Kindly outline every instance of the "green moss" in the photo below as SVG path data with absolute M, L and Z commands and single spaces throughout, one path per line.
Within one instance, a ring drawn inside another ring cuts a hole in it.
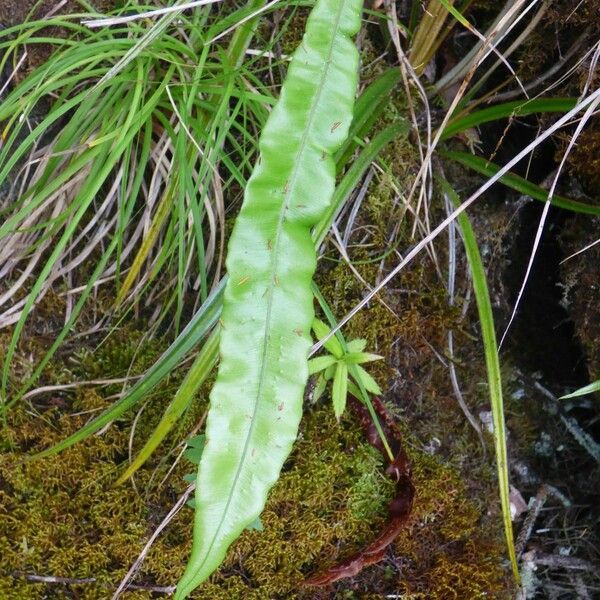
M 393 482 L 386 478 L 383 472 L 381 454 L 371 447 L 361 444 L 357 449 L 354 456 L 358 476 L 352 485 L 348 495 L 348 508 L 355 519 L 366 520 L 372 519 L 374 515 L 385 514 L 388 501 L 394 490 Z
M 109 590 L 125 573 L 147 539 L 186 485 L 180 477 L 190 469 L 188 464 L 179 464 L 169 483 L 161 488 L 149 484 L 153 468 L 142 469 L 136 477 L 136 491 L 129 484 L 114 490 L 110 485 L 126 455 L 129 430 L 118 425 L 58 455 L 41 461 L 22 462 L 22 452 L 45 448 L 78 429 L 88 418 L 87 412 L 106 404 L 96 391 L 79 392 L 72 408 L 79 414 L 70 414 L 53 407 L 34 417 L 23 406 L 10 413 L 10 429 L 16 450 L 0 457 L 0 553 L 1 558 L 0 596 L 26 600 L 60 595 L 60 587 L 28 583 L 11 575 L 18 572 L 71 577 L 95 577 L 97 582 L 73 587 L 82 599 L 106 598 Z M 315 598 L 301 586 L 306 575 L 366 545 L 386 519 L 386 505 L 393 494 L 393 485 L 384 475 L 380 455 L 364 442 L 363 434 L 349 416 L 338 426 L 328 406 L 307 412 L 298 441 L 262 516 L 264 531 L 247 531 L 232 548 L 221 570 L 193 596 L 200 599 Z M 493 581 L 498 562 L 485 566 L 476 561 L 468 548 L 457 550 L 455 546 L 473 535 L 482 514 L 469 498 L 458 474 L 431 457 L 413 452 L 417 499 L 412 523 L 398 541 L 394 554 L 411 563 L 410 571 L 402 571 L 402 579 L 419 581 L 419 589 L 435 589 L 435 566 L 451 559 L 461 564 L 474 564 Z M 152 548 L 136 580 L 157 585 L 173 585 L 183 571 L 190 547 L 192 511 L 185 507 Z M 392 590 L 398 583 L 394 569 L 381 579 L 380 566 L 366 570 L 352 583 L 365 593 L 373 593 L 373 575 Z M 127 356 L 128 350 L 114 345 L 107 355 Z M 140 591 L 127 597 L 150 598 L 149 592 Z M 338 592 L 325 590 L 325 598 Z M 139 424 L 141 437 L 146 427 Z

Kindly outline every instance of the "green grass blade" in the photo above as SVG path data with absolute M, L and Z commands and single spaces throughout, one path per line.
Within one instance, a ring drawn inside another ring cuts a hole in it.
M 164 33 L 171 23 L 179 17 L 179 12 L 175 11 L 170 13 L 163 14 L 150 28 L 145 31 L 143 35 L 136 40 L 135 44 L 124 54 L 121 57 L 114 66 L 109 69 L 106 73 L 96 84 L 94 89 L 100 88 L 117 75 L 122 72 L 147 48 Z M 175 6 L 181 5 L 185 0 L 176 0 Z
M 489 178 L 493 176 L 500 170 L 499 166 L 480 157 L 464 152 L 441 150 L 440 155 L 448 159 L 453 160 Z M 546 202 L 548 198 L 548 192 L 539 186 L 513 173 L 508 173 L 500 178 L 500 182 L 522 194 L 524 194 L 542 202 Z M 596 206 L 577 201 L 558 195 L 553 195 L 551 199 L 551 204 L 564 209 L 579 213 L 588 214 L 597 216 L 600 215 L 600 206 Z
M 258 25 L 259 19 L 255 17 L 246 21 L 235 30 L 230 43 L 227 49 L 227 56 L 230 61 L 231 65 L 234 69 L 238 69 L 241 65 L 248 47 Z M 249 0 L 244 8 L 250 15 L 261 9 L 266 4 L 266 0 Z
M 196 491 L 196 509 L 192 555 L 174 598 L 184 599 L 219 566 L 230 544 L 262 511 L 269 488 L 274 484 L 296 437 L 302 410 L 303 393 L 308 375 L 308 352 L 311 345 L 310 329 L 314 314 L 310 283 L 317 261 L 309 230 L 321 219 L 334 191 L 335 165 L 332 156 L 345 139 L 351 122 L 358 70 L 358 53 L 350 38 L 359 30 L 361 0 L 318 0 L 308 20 L 304 37 L 292 60 L 280 96 L 264 128 L 259 143 L 261 157 L 246 188 L 245 199 L 230 239 L 227 263 L 229 277 L 223 306 L 219 372 L 212 393 L 206 431 L 206 444 L 199 467 Z
M 116 247 L 116 240 L 113 239 L 106 250 L 98 261 L 86 284 L 85 288 L 76 302 L 66 323 L 36 367 L 33 372 L 10 401 L 5 404 L 4 410 L 8 409 L 19 400 L 39 377 L 46 366 L 72 329 L 88 298 L 94 287 L 95 282 L 99 278 Z
M 541 98 L 530 100 L 520 100 L 504 103 L 468 113 L 466 116 L 461 116 L 451 119 L 442 133 L 441 140 L 447 139 L 462 131 L 478 126 L 484 123 L 512 117 L 522 117 L 533 114 L 540 113 L 567 112 L 577 104 L 577 98 Z
M 42 288 L 50 273 L 77 227 L 89 205 L 92 201 L 108 171 L 113 168 L 107 157 L 107 151 L 99 157 L 96 168 L 92 168 L 88 185 L 86 185 L 77 211 L 65 229 L 59 240 L 54 244 L 52 252 L 40 272 L 24 305 L 21 316 L 14 329 L 12 337 L 7 349 L 2 374 L 2 395 L 6 398 L 10 367 L 19 339 L 27 318 Z
M 497 464 L 498 481 L 505 535 L 508 553 L 515 581 L 519 582 L 519 574 L 514 543 L 510 506 L 508 464 L 501 373 L 492 308 L 485 271 L 473 229 L 466 213 L 462 212 L 457 219 L 471 273 L 481 329 L 485 355 L 490 401 L 492 408 L 496 460 Z M 446 181 L 442 181 L 443 189 L 457 208 L 460 204 L 458 196 Z
M 16 325 L 6 353 L 4 367 L 2 373 L 2 394 L 6 397 L 10 365 L 26 320 L 38 296 L 52 269 L 64 250 L 103 184 L 114 170 L 116 165 L 138 131 L 137 125 L 132 125 L 133 110 L 127 115 L 126 120 L 131 126 L 120 132 L 118 139 L 97 146 L 101 150 L 92 164 L 90 173 L 79 193 L 76 203 L 76 211 L 60 237 L 53 246 L 53 250 L 40 272 L 29 294 L 20 318 Z M 135 120 L 142 124 L 154 108 L 161 91 L 159 87 L 140 110 Z M 139 89 L 136 88 L 135 98 L 139 97 Z M 166 86 L 167 79 L 160 86 Z M 62 336 L 67 329 L 63 328 Z M 48 359 L 48 353 L 44 360 Z
M 460 23 L 469 30 L 472 30 L 472 27 L 469 21 L 461 14 L 459 10 L 454 7 L 448 0 L 439 0 L 439 3 Z
M 145 264 L 147 258 L 157 239 L 166 219 L 170 216 L 174 200 L 174 196 L 179 177 L 177 173 L 174 173 L 173 178 L 168 185 L 159 203 L 150 226 L 146 235 L 120 288 L 116 297 L 115 302 L 116 307 L 119 307 L 130 290 Z
M 197 391 L 207 378 L 218 360 L 218 349 L 220 332 L 217 325 L 207 339 L 172 400 L 165 411 L 159 423 L 132 462 L 116 482 L 115 486 L 121 484 L 134 474 L 144 463 L 154 451 L 177 422 L 190 403 Z
M 594 393 L 600 391 L 600 380 L 599 380 L 580 388 L 570 394 L 564 395 L 560 397 L 561 400 L 573 398 L 582 396 Z

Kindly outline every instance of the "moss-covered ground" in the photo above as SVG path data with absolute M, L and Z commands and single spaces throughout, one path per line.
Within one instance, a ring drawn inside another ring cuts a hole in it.
M 502 548 L 494 524 L 482 529 L 485 508 L 471 496 L 458 471 L 418 449 L 418 442 L 409 435 L 417 497 L 411 520 L 384 562 L 363 572 L 359 577 L 321 591 L 301 587 L 306 575 L 367 543 L 386 518 L 386 503 L 393 493 L 393 485 L 384 477 L 380 455 L 364 441 L 362 433 L 350 416 L 337 425 L 328 406 L 308 409 L 296 446 L 261 518 L 264 531 L 247 531 L 234 546 L 219 573 L 192 597 L 211 599 L 249 598 L 254 599 L 285 598 L 382 597 L 387 590 L 403 590 L 415 598 L 478 598 L 503 589 Z M 152 466 L 141 470 L 135 478 L 135 486 L 111 487 L 119 465 L 126 458 L 130 423 L 115 424 L 101 434 L 57 456 L 37 461 L 23 461 L 24 454 L 47 447 L 82 426 L 92 412 L 107 404 L 97 392 L 80 390 L 67 410 L 59 396 L 46 408 L 28 409 L 24 405 L 10 414 L 11 450 L 1 455 L 0 466 L 0 549 L 3 571 L 0 580 L 0 598 L 28 599 L 47 598 L 105 599 L 132 563 L 151 533 L 186 486 L 182 476 L 194 467 L 181 462 L 163 487 L 151 482 Z M 136 579 L 136 583 L 169 586 L 182 574 L 190 547 L 192 510 L 185 507 L 154 544 Z M 21 574 L 37 574 L 71 578 L 94 578 L 96 582 L 69 586 L 26 583 Z M 150 591 L 127 592 L 126 598 L 151 598 Z
M 384 476 L 381 456 L 367 444 L 357 423 L 347 414 L 338 425 L 326 398 L 316 406 L 307 406 L 296 447 L 262 514 L 263 531 L 247 531 L 232 548 L 221 570 L 192 596 L 201 599 L 383 598 L 391 592 L 408 599 L 509 598 L 509 585 L 503 565 L 504 553 L 492 466 L 483 459 L 482 449 L 457 406 L 449 385 L 447 369 L 439 357 L 445 353 L 447 329 L 452 327 L 466 351 L 478 353 L 472 334 L 462 330 L 460 310 L 449 305 L 441 280 L 427 257 L 348 324 L 347 338 L 365 337 L 369 349 L 386 357 L 370 369 L 384 390 L 386 403 L 405 431 L 417 491 L 412 518 L 384 561 L 353 578 L 319 590 L 301 585 L 306 576 L 352 553 L 371 540 L 386 518 L 386 506 L 393 493 L 393 484 Z M 0 553 L 2 560 L 0 598 L 28 599 L 47 598 L 107 599 L 158 525 L 187 486 L 182 477 L 195 467 L 181 460 L 165 482 L 160 484 L 185 437 L 201 419 L 206 407 L 206 389 L 202 390 L 177 432 L 131 482 L 117 488 L 111 486 L 128 458 L 131 431 L 133 452 L 139 448 L 175 391 L 180 375 L 158 388 L 133 423 L 135 413 L 58 456 L 31 462 L 23 458 L 55 443 L 77 430 L 121 389 L 120 384 L 99 389 L 83 387 L 30 398 L 9 413 L 4 452 L 0 458 Z M 150 366 L 164 348 L 164 342 L 145 340 L 141 327 L 132 322 L 99 343 L 100 338 L 61 352 L 44 373 L 44 385 L 133 375 Z M 154 544 L 134 582 L 144 586 L 171 586 L 179 580 L 189 554 L 193 511 L 185 506 Z M 393 223 L 394 197 L 389 184 L 403 173 L 397 170 L 378 176 L 364 204 L 361 224 L 369 225 L 373 251 L 349 247 L 355 268 L 368 282 L 376 279 L 379 263 L 371 259 L 381 252 Z M 349 266 L 324 255 L 316 278 L 337 316 L 343 315 L 365 290 Z M 15 378 L 27 376 L 29 360 L 47 344 L 44 332 L 36 336 L 36 319 L 16 361 Z M 95 582 L 69 585 L 27 582 L 22 574 L 50 575 L 68 578 L 93 578 Z M 483 365 L 479 359 L 474 368 L 465 368 L 466 388 L 482 399 Z M 399 154 L 410 157 L 407 142 L 399 141 L 389 149 L 388 159 Z M 153 598 L 151 590 L 127 591 L 126 598 Z M 49 318 L 53 304 L 50 297 L 39 313 Z M 404 224 L 397 235 L 408 236 Z

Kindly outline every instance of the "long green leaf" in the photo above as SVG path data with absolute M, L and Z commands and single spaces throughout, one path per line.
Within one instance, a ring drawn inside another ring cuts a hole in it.
M 336 367 L 333 383 L 332 392 L 332 399 L 335 417 L 339 420 L 345 409 L 347 400 L 348 382 L 348 366 L 344 361 L 339 361 Z
M 469 112 L 466 116 L 458 117 L 452 119 L 445 128 L 441 137 L 442 140 L 449 138 L 459 132 L 482 124 L 500 119 L 512 117 L 521 117 L 536 113 L 567 112 L 573 108 L 577 103 L 577 99 L 573 98 L 541 98 L 530 100 L 519 100 L 500 104 L 476 111 Z
M 388 127 L 379 133 L 367 144 L 348 170 L 336 188 L 329 208 L 326 214 L 313 230 L 312 237 L 318 247 L 323 241 L 333 221 L 372 162 L 385 146 L 400 135 L 405 135 L 408 131 L 408 124 L 403 120 Z M 133 462 L 135 469 L 130 467 L 127 471 L 128 477 L 139 468 L 166 435 L 175 422 L 170 417 L 165 421 L 161 420 L 157 428 L 161 431 L 160 435 L 154 432 L 140 453 L 144 458 L 140 461 L 137 456 Z M 183 346 L 177 346 L 175 341 L 172 347 L 175 354 L 171 354 L 170 349 L 158 360 L 156 364 L 138 384 L 142 385 L 147 377 L 153 376 L 153 385 L 158 385 L 159 379 L 153 375 L 159 372 L 163 378 L 170 372 L 160 367 L 163 361 L 167 361 L 171 364 L 179 364 L 184 358 Z M 180 407 L 190 400 L 191 395 L 184 402 L 185 392 L 189 392 L 191 388 L 185 386 L 185 390 L 178 390 L 177 394 L 178 400 L 170 404 L 163 418 L 172 413 L 172 404 Z M 129 408 L 142 397 L 135 386 L 130 393 L 120 401 Z M 82 440 L 78 432 L 73 436 L 64 442 L 71 440 L 68 445 Z M 93 421 L 88 425 L 96 431 L 101 427 Z M 125 474 L 119 478 L 118 484 L 126 479 Z M 220 287 L 224 286 L 226 280 L 221 280 Z M 199 344 L 200 336 L 194 338 Z M 188 349 L 192 344 L 188 344 L 184 347 Z M 197 319 L 195 315 L 191 323 Z M 128 397 L 134 395 L 134 400 Z M 168 424 L 169 428 L 162 426 Z M 355 113 L 354 119 L 358 118 Z
M 262 511 L 269 488 L 274 484 L 296 438 L 302 411 L 303 392 L 308 376 L 308 354 L 311 344 L 310 329 L 314 314 L 310 281 L 317 265 L 311 230 L 326 210 L 334 190 L 335 165 L 332 156 L 346 138 L 351 121 L 357 81 L 358 53 L 350 38 L 360 27 L 361 0 L 319 0 L 308 19 L 304 39 L 295 53 L 279 98 L 266 124 L 259 143 L 261 157 L 246 188 L 244 201 L 230 240 L 227 262 L 229 277 L 223 306 L 220 350 L 221 360 L 207 421 L 207 441 L 198 472 L 193 550 L 190 561 L 176 592 L 175 600 L 184 598 L 219 566 L 230 544 Z
M 441 150 L 440 153 L 443 157 L 456 161 L 469 168 L 470 168 L 487 177 L 492 177 L 501 169 L 497 165 L 482 158 L 465 152 Z M 513 173 L 508 173 L 500 178 L 500 182 L 522 194 L 525 194 L 537 200 L 546 202 L 548 198 L 548 192 L 539 186 Z M 558 195 L 553 195 L 550 202 L 555 206 L 575 212 L 593 215 L 600 215 L 600 206 L 596 206 L 577 201 Z
M 501 374 L 492 307 L 487 282 L 487 278 L 475 236 L 468 215 L 464 212 L 458 216 L 457 220 L 471 272 L 483 341 L 494 430 L 494 436 L 499 490 L 507 549 L 515 580 L 519 582 L 519 574 L 514 543 L 510 506 L 508 464 Z M 442 181 L 443 189 L 456 207 L 461 204 L 458 197 L 447 181 Z
M 83 440 L 111 421 L 118 418 L 141 400 L 182 361 L 192 348 L 196 348 L 206 334 L 208 323 L 213 323 L 220 313 L 224 280 L 219 283 L 219 293 L 193 317 L 191 323 L 154 365 L 119 401 L 82 429 L 55 446 L 31 458 L 51 455 Z M 357 158 L 345 174 L 336 190 L 328 213 L 313 230 L 313 239 L 320 245 L 330 227 L 332 221 L 379 152 L 398 135 L 406 134 L 408 128 L 405 122 L 401 121 L 383 130 L 367 143 Z M 389 92 L 400 77 L 396 69 L 390 69 L 368 86 L 357 101 L 349 134 L 356 137 L 367 135 L 374 119 L 380 115 L 389 98 Z M 186 406 L 191 399 L 190 387 L 184 383 L 167 410 L 163 419 L 140 453 L 146 458 L 147 450 L 158 443 L 168 432 L 172 424 L 172 411 Z M 335 154 L 338 171 L 343 169 L 356 143 L 349 147 L 348 142 Z M 80 135 L 72 132 L 61 148 L 66 149 L 72 144 L 71 139 Z M 138 190 L 144 169 L 140 169 L 133 188 Z M 127 224 L 133 202 L 122 217 L 123 226 Z M 27 381 L 12 401 L 17 400 L 31 381 Z M 41 199 L 49 192 L 47 186 L 38 186 L 42 191 Z M 78 123 L 84 123 L 83 119 L 75 119 L 64 131 Z M 52 356 L 53 351 L 49 351 L 40 367 Z M 92 129 L 96 126 L 90 120 L 86 129 Z M 32 203 L 28 202 L 25 207 L 30 212 Z M 343 157 L 341 153 L 345 147 L 349 151 Z M 144 139 L 147 147 L 150 138 L 146 135 Z M 256 0 L 251 0 L 248 5 L 257 4 Z M 229 105 L 227 93 L 224 104 Z M 137 467 L 139 463 L 137 456 L 134 462 Z M 86 114 L 83 105 L 79 111 Z M 146 122 L 146 132 L 151 131 Z M 110 256 L 111 246 L 105 257 Z M 112 98 L 114 93 L 105 95 Z M 158 111 L 157 118 L 163 117 Z M 249 36 L 246 31 L 246 44 Z M 60 340 L 52 346 L 57 347 Z M 100 147 L 96 146 L 95 151 L 99 151 Z M 38 367 L 36 374 L 42 369 Z M 232 38 L 231 46 L 235 45 Z

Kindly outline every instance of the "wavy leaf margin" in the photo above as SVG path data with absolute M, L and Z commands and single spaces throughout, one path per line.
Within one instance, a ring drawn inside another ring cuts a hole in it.
M 265 125 L 259 144 L 261 157 L 248 183 L 243 204 L 230 239 L 227 263 L 228 277 L 221 320 L 220 364 L 207 420 L 206 445 L 199 468 L 196 490 L 196 510 L 192 554 L 174 599 L 182 600 L 220 565 L 229 546 L 262 511 L 269 490 L 275 482 L 295 440 L 302 411 L 303 392 L 308 376 L 308 353 L 311 345 L 310 328 L 314 315 L 311 282 L 316 266 L 316 255 L 310 229 L 325 215 L 335 188 L 335 164 L 332 156 L 346 139 L 351 122 L 357 83 L 358 53 L 352 39 L 360 27 L 361 0 L 318 0 L 308 19 L 304 38 L 294 55 L 278 101 Z

